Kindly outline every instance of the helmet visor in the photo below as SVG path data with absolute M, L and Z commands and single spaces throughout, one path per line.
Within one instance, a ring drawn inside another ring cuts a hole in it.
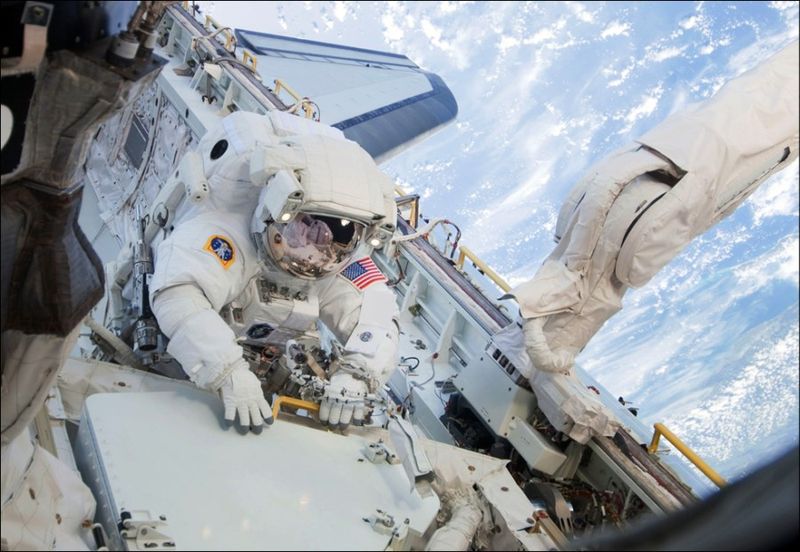
M 304 213 L 299 213 L 286 223 L 274 222 L 268 225 L 265 238 L 269 252 L 282 269 L 296 276 L 309 279 L 315 279 L 339 270 L 349 261 L 365 233 L 365 226 L 360 223 L 342 218 Z

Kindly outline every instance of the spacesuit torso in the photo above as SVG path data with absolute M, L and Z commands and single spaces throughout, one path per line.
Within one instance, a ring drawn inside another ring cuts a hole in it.
M 396 304 L 394 295 L 385 284 L 386 279 L 368 257 L 369 247 L 361 246 L 342 269 L 316 279 L 304 279 L 287 273 L 260 253 L 251 230 L 254 209 L 263 188 L 253 184 L 250 175 L 250 153 L 274 137 L 267 118 L 248 113 L 224 119 L 223 129 L 204 138 L 198 149 L 210 192 L 201 202 L 188 203 L 178 210 L 172 230 L 154 251 L 154 273 L 150 285 L 151 303 L 161 329 L 170 339 L 167 349 L 193 381 L 202 387 L 215 389 L 226 367 L 242 358 L 241 342 L 283 345 L 290 339 L 315 335 L 319 321 L 343 344 L 343 360 L 366 370 L 365 381 L 383 383 L 393 367 L 397 348 Z M 371 278 L 357 278 L 363 272 L 362 265 L 370 265 Z M 218 146 L 223 139 L 228 144 L 221 155 Z

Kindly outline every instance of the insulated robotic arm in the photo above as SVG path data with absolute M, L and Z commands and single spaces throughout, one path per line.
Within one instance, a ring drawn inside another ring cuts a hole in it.
M 524 322 L 525 343 L 533 365 L 531 381 L 541 403 L 554 405 L 547 418 L 564 420 L 563 405 L 576 399 L 574 386 L 566 384 L 575 357 L 609 318 L 621 308 L 621 299 L 629 287 L 643 286 L 693 239 L 734 211 L 765 179 L 789 165 L 798 155 L 798 45 L 797 41 L 756 68 L 729 82 L 710 100 L 666 120 L 631 145 L 598 164 L 572 190 L 560 212 L 556 228 L 558 244 L 532 280 L 511 291 L 519 303 Z M 610 435 L 615 429 L 603 420 L 602 409 L 591 397 L 586 396 L 584 412 L 601 413 L 599 423 L 580 433 L 585 442 L 592 433 Z M 568 434 L 573 429 L 569 421 L 562 424 Z

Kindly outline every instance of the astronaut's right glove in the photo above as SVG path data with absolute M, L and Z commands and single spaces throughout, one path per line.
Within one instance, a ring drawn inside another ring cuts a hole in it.
M 368 387 L 365 381 L 358 379 L 346 372 L 338 372 L 331 377 L 330 382 L 326 385 L 320 407 L 319 417 L 321 422 L 333 426 L 347 427 L 352 421 L 356 425 L 362 425 L 365 414 L 365 401 L 368 391 Z
M 251 430 L 258 435 L 262 432 L 264 423 L 270 426 L 273 422 L 272 411 L 268 402 L 265 398 L 258 378 L 249 369 L 247 362 L 241 359 L 225 379 L 219 389 L 224 406 L 224 416 L 227 423 L 231 426 L 238 415 L 238 429 L 241 434 Z

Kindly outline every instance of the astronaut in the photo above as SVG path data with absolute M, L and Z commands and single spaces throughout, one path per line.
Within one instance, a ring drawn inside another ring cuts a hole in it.
M 380 388 L 396 365 L 398 332 L 396 302 L 384 276 L 368 256 L 372 250 L 385 244 L 394 233 L 395 213 L 392 182 L 357 144 L 345 139 L 338 130 L 281 113 L 262 115 L 241 112 L 226 116 L 219 128 L 207 131 L 195 152 L 190 152 L 180 165 L 189 198 L 177 212 L 173 231 L 156 247 L 154 275 L 149 285 L 152 309 L 163 333 L 170 339 L 167 349 L 197 386 L 220 393 L 225 419 L 230 425 L 237 419 L 240 430 L 260 433 L 264 424 L 272 424 L 272 413 L 258 380 L 243 357 L 242 340 L 268 338 L 293 339 L 314 334 L 318 320 L 343 344 L 338 368 L 324 388 L 320 412 L 321 422 L 336 425 L 364 422 L 364 397 Z
M 622 308 L 622 297 L 629 288 L 643 286 L 693 239 L 733 212 L 765 179 L 791 164 L 798 157 L 798 42 L 794 42 L 765 62 L 726 84 L 712 99 L 671 116 L 629 146 L 601 161 L 573 188 L 560 211 L 556 227 L 556 247 L 532 279 L 509 292 L 518 301 L 523 320 L 524 344 L 532 365 L 531 384 L 550 421 L 583 443 L 593 434 L 612 435 L 615 430 L 605 410 L 590 397 L 572 375 L 573 360 L 606 321 Z

